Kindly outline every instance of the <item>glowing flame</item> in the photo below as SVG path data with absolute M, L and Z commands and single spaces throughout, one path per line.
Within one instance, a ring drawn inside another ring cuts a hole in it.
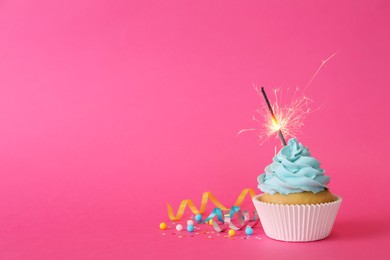
M 269 126 L 272 131 L 276 131 L 275 132 L 280 130 L 281 128 L 281 127 L 277 121 L 273 118 L 271 118 L 272 124 L 272 126 Z

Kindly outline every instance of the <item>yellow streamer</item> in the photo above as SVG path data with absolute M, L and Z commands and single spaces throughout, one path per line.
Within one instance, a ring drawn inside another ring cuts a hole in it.
M 186 200 L 181 201 L 179 208 L 175 217 L 173 210 L 170 204 L 168 203 L 167 205 L 169 219 L 173 221 L 178 220 L 180 220 L 187 206 L 189 207 L 193 214 L 201 214 L 205 212 L 207 205 L 208 200 L 210 200 L 214 205 L 222 210 L 226 210 L 230 209 L 226 207 L 220 202 L 219 202 L 211 192 L 204 192 L 202 196 L 202 200 L 199 211 L 192 201 L 188 199 Z M 249 194 L 251 198 L 256 195 L 252 189 L 248 188 L 242 191 L 236 201 L 234 205 L 235 206 L 240 206 L 244 200 L 247 195 Z

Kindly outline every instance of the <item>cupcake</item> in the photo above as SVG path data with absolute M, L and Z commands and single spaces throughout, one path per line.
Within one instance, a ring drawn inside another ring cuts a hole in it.
M 252 198 L 264 230 L 268 237 L 278 240 L 295 242 L 299 242 L 319 240 L 327 237 L 330 233 L 336 216 L 342 200 L 339 196 L 333 194 L 328 190 L 329 177 L 324 175 L 324 171 L 320 166 L 320 162 L 311 156 L 309 150 L 294 138 L 288 140 L 288 145 L 284 146 L 274 158 L 272 163 L 265 168 L 265 172 L 258 177 L 259 189 L 265 193 Z

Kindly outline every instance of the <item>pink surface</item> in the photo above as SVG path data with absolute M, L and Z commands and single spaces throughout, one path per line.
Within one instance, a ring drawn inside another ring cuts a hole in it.
M 0 259 L 180 259 L 216 258 L 278 259 L 303 259 L 388 258 L 390 231 L 388 152 L 390 37 L 390 3 L 386 1 L 272 1 L 130 1 L 6 1 L 0 4 Z M 331 177 L 331 190 L 343 197 L 343 203 L 329 239 L 311 243 L 282 243 L 266 238 L 260 228 L 254 231 L 262 240 L 205 240 L 198 237 L 179 239 L 175 236 L 162 236 L 157 224 L 167 219 L 166 201 L 177 207 L 181 199 L 190 198 L 199 203 L 203 191 L 211 191 L 225 204 L 233 203 L 242 189 L 248 186 L 257 189 L 256 178 L 271 160 L 277 140 L 272 139 L 261 147 L 253 133 L 236 136 L 238 130 L 255 126 L 251 118 L 261 100 L 253 90 L 252 82 L 271 88 L 304 86 L 324 59 L 337 51 L 337 55 L 325 65 L 306 92 L 321 108 L 307 119 L 300 140 L 311 149 Z

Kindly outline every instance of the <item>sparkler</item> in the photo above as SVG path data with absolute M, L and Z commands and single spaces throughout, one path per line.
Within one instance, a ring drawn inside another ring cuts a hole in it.
M 273 124 L 277 130 L 279 138 L 280 138 L 283 145 L 284 146 L 286 146 L 286 142 L 283 135 L 280 125 L 279 125 L 272 108 L 265 91 L 263 86 L 261 89 L 261 91 L 263 95 L 269 110 L 271 114 Z
M 275 100 L 272 106 L 263 88 L 261 89 L 262 95 L 256 86 L 255 87 L 256 92 L 264 97 L 266 103 L 267 104 L 256 110 L 257 114 L 264 117 L 264 128 L 252 128 L 239 131 L 238 135 L 244 132 L 251 131 L 259 131 L 259 138 L 262 144 L 272 136 L 273 136 L 277 133 L 283 145 L 287 145 L 284 137 L 294 137 L 301 134 L 301 129 L 304 124 L 304 120 L 309 113 L 314 112 L 308 107 L 313 101 L 305 96 L 304 93 L 325 64 L 335 56 L 338 52 L 335 52 L 321 63 L 320 65 L 305 87 L 301 90 L 297 87 L 293 95 L 289 97 L 289 89 L 287 88 L 286 98 L 282 99 L 282 90 L 279 94 L 279 89 L 274 89 Z M 253 120 L 260 121 L 256 115 L 253 115 Z M 287 102 L 281 102 L 287 100 Z
M 264 119 L 263 127 L 246 129 L 239 131 L 238 135 L 244 132 L 253 131 L 258 131 L 259 140 L 262 144 L 272 136 L 274 136 L 276 132 L 284 146 L 286 143 L 285 138 L 294 137 L 300 134 L 303 123 L 307 115 L 312 112 L 309 107 L 312 102 L 312 100 L 303 95 L 298 87 L 293 94 L 289 96 L 289 89 L 284 93 L 279 89 L 273 89 L 274 101 L 272 105 L 263 88 L 261 91 L 255 86 L 254 88 L 259 95 L 264 97 L 265 101 L 263 106 L 256 110 L 256 114 L 253 115 L 253 120 L 260 122 L 262 116 Z
M 264 116 L 264 128 L 256 129 L 260 131 L 259 137 L 264 141 L 262 143 L 270 137 L 275 135 L 276 133 L 282 141 L 282 145 L 286 145 L 283 142 L 282 137 L 295 137 L 301 133 L 301 129 L 308 114 L 312 112 L 309 107 L 313 101 L 301 93 L 299 88 L 297 88 L 291 98 L 289 95 L 289 88 L 285 93 L 286 98 L 282 99 L 282 92 L 278 89 L 274 89 L 275 102 L 271 106 L 271 102 L 266 100 L 265 104 L 260 109 L 256 110 L 257 114 Z M 255 89 L 259 95 L 264 95 L 265 91 L 263 89 L 261 94 L 259 90 L 256 87 Z M 253 118 L 258 121 L 255 115 Z M 282 102 L 286 100 L 288 102 Z

